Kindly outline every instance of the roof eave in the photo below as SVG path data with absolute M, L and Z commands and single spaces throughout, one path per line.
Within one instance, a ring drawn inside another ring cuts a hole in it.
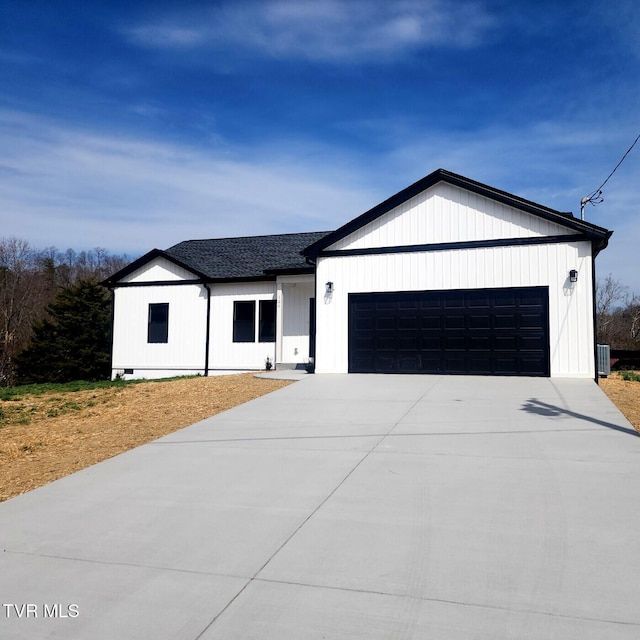
M 206 278 L 206 282 L 210 284 L 216 284 L 252 282 L 275 281 L 276 277 L 273 275 L 263 274 L 265 275 L 244 276 L 222 277 L 210 277 Z
M 302 266 L 303 267 L 280 268 L 267 269 L 263 272 L 267 275 L 292 275 L 311 274 L 315 271 L 313 266 Z
M 602 251 L 607 248 L 609 240 L 613 233 L 613 231 L 607 231 L 605 235 L 598 238 L 592 238 L 593 249 L 594 247 L 593 256 L 594 258 Z
M 114 287 L 125 277 L 136 271 L 153 260 L 158 258 L 162 258 L 192 273 L 202 279 L 206 279 L 206 275 L 178 259 L 170 255 L 164 251 L 157 248 L 153 249 L 103 281 L 99 284 L 109 288 Z
M 611 234 L 608 230 L 575 218 L 571 213 L 557 211 L 536 203 L 467 178 L 443 169 L 438 169 L 347 223 L 335 231 L 304 249 L 301 254 L 308 258 L 316 258 L 322 250 L 438 183 L 443 182 L 462 188 L 482 196 L 532 214 L 573 230 L 585 233 L 590 237 L 602 239 Z

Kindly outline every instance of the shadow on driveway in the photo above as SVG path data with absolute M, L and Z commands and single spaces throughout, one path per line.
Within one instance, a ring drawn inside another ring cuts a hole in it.
M 610 429 L 636 436 L 640 435 L 635 429 L 631 429 L 612 423 L 604 421 L 599 419 L 550 404 L 541 401 L 534 398 L 529 400 L 523 405 L 522 410 L 530 413 L 552 418 L 557 417 L 568 416 L 603 426 Z

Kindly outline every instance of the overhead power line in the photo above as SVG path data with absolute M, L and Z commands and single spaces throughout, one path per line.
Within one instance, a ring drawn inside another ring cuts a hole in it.
M 640 138 L 640 133 L 629 148 L 624 154 L 620 160 L 598 189 L 594 191 L 589 195 L 584 197 L 581 201 L 581 219 L 584 220 L 584 208 L 588 203 L 594 206 L 604 201 L 602 193 L 602 189 L 613 175 L 634 147 Z

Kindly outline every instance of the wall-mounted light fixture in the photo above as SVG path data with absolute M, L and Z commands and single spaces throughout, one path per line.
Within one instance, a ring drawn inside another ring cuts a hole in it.
M 578 278 L 578 271 L 574 269 L 571 269 L 569 273 L 569 279 L 571 283 L 573 283 L 577 282 Z
M 330 294 L 333 293 L 334 284 L 330 281 L 328 281 L 325 286 L 326 288 L 326 293 Z

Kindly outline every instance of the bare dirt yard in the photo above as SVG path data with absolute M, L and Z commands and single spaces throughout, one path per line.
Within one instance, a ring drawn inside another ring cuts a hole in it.
M 192 378 L 143 383 L 79 391 L 53 391 L 38 395 L 23 395 L 16 399 L 0 400 L 0 501 L 8 499 L 240 404 L 287 385 L 288 381 L 259 379 L 250 373 L 206 378 Z M 602 388 L 640 434 L 640 382 L 623 380 L 618 373 L 600 381 Z
M 640 381 L 628 380 L 623 380 L 620 373 L 615 373 L 611 374 L 608 378 L 600 380 L 600 386 L 617 407 L 640 434 Z
M 16 399 L 0 400 L 0 502 L 13 497 L 228 409 L 287 385 L 290 381 L 259 379 L 250 373 L 206 378 L 188 378 L 157 382 L 150 382 L 71 392 L 48 392 L 41 395 L 21 396 Z

